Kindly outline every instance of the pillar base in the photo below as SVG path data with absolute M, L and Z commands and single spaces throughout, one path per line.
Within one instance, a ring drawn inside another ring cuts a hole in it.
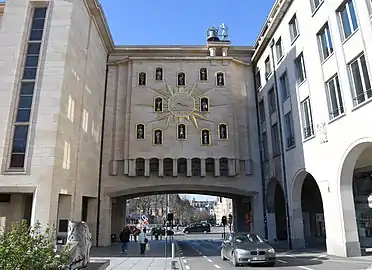
M 357 257 L 361 256 L 361 252 L 360 243 L 359 241 L 347 242 L 346 243 L 338 242 L 333 239 L 328 239 L 328 237 L 326 241 L 327 245 L 327 254 L 336 256 L 345 257 Z
M 297 238 L 296 240 L 296 238 L 292 238 L 292 248 L 295 249 L 302 249 L 306 248 L 306 244 L 304 239 Z

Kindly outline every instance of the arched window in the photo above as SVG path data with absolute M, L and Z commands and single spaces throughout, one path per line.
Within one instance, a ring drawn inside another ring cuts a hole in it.
M 213 158 L 207 158 L 205 162 L 206 174 L 208 176 L 214 176 L 215 165 L 214 160 Z
M 200 176 L 201 174 L 201 162 L 200 158 L 194 158 L 191 160 L 191 164 L 192 176 Z
M 220 175 L 223 176 L 228 176 L 228 159 L 226 158 L 220 158 L 219 161 L 220 171 Z
M 218 72 L 216 75 L 216 85 L 219 86 L 224 86 L 225 84 L 225 80 L 224 73 L 222 72 Z
M 199 75 L 199 80 L 202 81 L 207 81 L 208 79 L 208 75 L 207 68 L 200 68 Z
M 177 161 L 177 171 L 178 175 L 182 176 L 186 176 L 187 174 L 187 160 L 184 158 L 179 158 Z
M 145 170 L 145 160 L 142 158 L 138 158 L 137 157 L 135 166 L 136 168 L 136 176 L 144 176 Z
M 150 173 L 151 175 L 155 175 L 158 176 L 159 174 L 159 159 L 155 158 L 151 158 L 150 161 L 149 168 L 150 166 Z
M 163 164 L 164 176 L 173 176 L 173 159 L 170 158 L 166 158 L 163 160 Z
M 161 67 L 157 67 L 159 68 L 156 68 L 155 73 L 155 80 L 158 81 L 163 81 L 163 69 Z
M 140 72 L 138 75 L 138 85 L 141 86 L 145 86 L 146 84 L 146 73 L 144 72 Z

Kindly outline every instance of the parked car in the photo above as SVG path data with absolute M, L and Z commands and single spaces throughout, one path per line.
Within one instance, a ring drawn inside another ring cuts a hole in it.
M 151 234 L 152 235 L 157 235 L 161 236 L 159 235 L 165 236 L 165 228 L 159 227 L 154 227 L 153 229 L 152 227 Z M 167 235 L 174 235 L 174 232 L 173 231 L 168 229 L 167 231 Z
M 222 260 L 230 260 L 235 267 L 245 264 L 264 264 L 268 266 L 275 266 L 276 260 L 276 254 L 274 249 L 265 241 L 258 235 L 253 233 L 232 233 L 222 242 L 220 254 Z
M 209 224 L 207 223 L 196 223 L 188 226 L 182 231 L 185 233 L 196 233 L 200 232 L 207 233 L 211 231 L 211 228 Z

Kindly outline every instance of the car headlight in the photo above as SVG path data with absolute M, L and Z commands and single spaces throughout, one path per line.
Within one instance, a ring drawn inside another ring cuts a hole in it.
M 269 248 L 271 249 L 268 249 L 268 253 L 275 253 L 275 250 L 273 248 Z
M 235 249 L 235 251 L 238 255 L 239 254 L 247 252 L 246 250 L 242 249 Z

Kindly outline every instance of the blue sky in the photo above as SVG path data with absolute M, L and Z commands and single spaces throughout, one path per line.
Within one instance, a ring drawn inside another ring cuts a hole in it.
M 209 27 L 213 26 L 217 27 L 223 22 L 229 27 L 229 38 L 233 45 L 254 45 L 257 37 L 272 7 L 275 0 L 205 0 L 201 1 L 193 0 L 182 1 L 172 0 L 159 0 L 155 1 L 147 0 L 100 0 L 104 10 L 114 41 L 116 45 L 204 45 L 206 42 L 206 32 Z M 196 195 L 188 195 L 190 199 L 195 198 L 196 200 L 215 199 L 215 197 Z
M 115 43 L 122 45 L 201 45 L 205 44 L 205 37 L 207 28 L 213 26 L 218 26 L 223 22 L 229 27 L 229 37 L 233 45 L 253 45 L 262 26 L 275 0 L 205 0 L 201 1 L 193 0 L 182 1 L 172 0 L 159 0 L 155 1 L 147 0 L 100 0 L 105 12 Z

